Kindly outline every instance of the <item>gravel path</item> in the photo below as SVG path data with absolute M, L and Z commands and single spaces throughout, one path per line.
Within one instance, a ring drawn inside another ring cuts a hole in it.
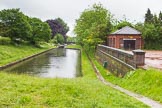
M 143 50 L 146 52 L 145 55 L 145 65 L 141 67 L 145 68 L 143 69 L 149 69 L 147 68 L 151 67 L 162 70 L 162 51 L 147 50 Z M 133 54 L 132 51 L 126 51 L 128 52 L 132 54 Z
M 146 51 L 145 58 L 145 64 L 147 64 L 143 67 L 149 68 L 147 67 L 152 67 L 162 70 L 162 51 L 147 51 L 146 49 L 145 53 Z

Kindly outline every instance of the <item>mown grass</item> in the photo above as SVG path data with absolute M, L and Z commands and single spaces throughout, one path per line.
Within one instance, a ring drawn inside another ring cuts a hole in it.
M 127 89 L 143 95 L 152 98 L 153 100 L 160 101 L 158 102 L 162 103 L 162 71 L 155 69 L 149 69 L 147 70 L 139 69 L 135 71 L 129 72 L 124 78 L 120 78 L 116 77 L 109 72 L 105 69 L 94 59 L 94 62 L 97 67 L 101 73 L 104 78 L 108 81 L 120 86 Z
M 9 44 L 5 45 L 1 45 L 0 43 L 0 66 L 1 66 L 14 61 L 19 60 L 28 56 L 39 53 L 40 52 L 44 51 L 50 48 L 51 46 L 46 45 L 44 44 L 45 45 L 41 48 L 35 47 L 30 45 L 22 44 L 16 46 L 16 45 Z
M 14 107 L 20 108 L 18 107 L 29 108 L 82 108 L 145 108 L 149 107 L 131 97 L 128 96 L 122 93 L 104 85 L 97 79 L 92 67 L 84 51 L 82 51 L 82 69 L 83 77 L 76 78 L 72 79 L 48 78 L 40 78 L 23 75 L 19 75 L 9 74 L 2 72 L 0 74 L 0 107 L 11 107 L 16 108 Z M 78 46 L 73 46 L 71 47 L 77 47 L 81 48 Z

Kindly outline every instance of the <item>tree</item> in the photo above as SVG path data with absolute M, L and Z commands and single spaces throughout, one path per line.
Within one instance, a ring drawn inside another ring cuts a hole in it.
M 156 34 L 156 30 L 157 30 L 154 24 L 145 24 L 145 26 L 143 32 L 143 38 L 147 40 L 151 40 L 154 41 L 158 40 L 159 36 Z
M 144 28 L 144 24 L 140 22 L 139 21 L 136 25 L 135 23 L 135 29 L 136 29 L 142 33 L 142 32 Z
M 159 33 L 160 33 L 159 29 L 160 31 L 160 28 L 155 26 L 154 24 L 145 24 L 145 26 L 143 30 L 142 35 L 145 41 L 145 48 L 148 49 L 159 49 L 160 47 L 160 38 L 161 40 Z
M 160 22 L 156 14 L 153 16 L 153 23 L 155 26 L 159 26 L 160 24 Z
M 0 12 L 0 20 L 1 26 L 2 24 L 5 29 L 5 33 L 4 31 L 2 36 L 5 36 L 11 38 L 12 41 L 18 41 L 25 40 L 29 37 L 31 36 L 31 27 L 27 20 L 26 16 L 21 12 L 20 11 L 19 9 L 5 9 L 1 11 Z
M 0 23 L 0 36 L 6 36 L 4 35 L 8 29 L 7 28 L 1 21 Z
M 74 31 L 77 36 L 77 39 L 78 43 L 85 47 L 87 47 L 86 49 L 88 50 L 92 48 L 95 48 L 97 44 L 105 42 L 106 40 L 107 35 L 110 33 L 111 29 L 111 16 L 109 12 L 100 4 L 94 4 L 91 8 L 87 9 L 84 10 L 80 16 L 79 19 L 76 20 L 76 25 Z
M 117 29 L 115 30 L 118 30 L 126 26 L 133 27 L 134 28 L 132 24 L 129 22 L 125 20 L 123 21 L 118 22 L 118 23 L 115 28 Z
M 145 48 L 148 49 L 160 49 L 162 45 L 162 27 L 161 23 L 162 25 L 161 20 L 161 12 L 160 12 L 158 17 L 156 14 L 152 15 L 150 9 L 148 9 L 146 14 L 145 15 L 145 19 L 144 26 L 142 30 L 142 35 L 144 39 L 145 43 Z
M 67 25 L 61 18 L 56 18 L 58 19 L 54 19 L 56 20 L 60 23 L 63 29 L 62 28 L 61 34 L 65 37 L 67 32 L 69 31 L 69 27 Z
M 159 20 L 159 24 L 158 29 L 159 27 L 159 33 L 161 46 L 162 48 L 162 15 L 161 11 L 160 11 L 158 19 Z
M 69 30 L 69 28 L 65 22 L 60 18 L 58 18 L 54 20 L 48 20 L 46 21 L 49 25 L 51 29 L 52 33 L 52 37 L 53 39 L 55 35 L 59 33 L 60 34 L 64 36 L 64 40 L 66 35 L 66 34 Z
M 29 41 L 33 44 L 37 44 L 41 41 L 45 41 L 48 42 L 50 40 L 51 36 L 51 30 L 49 26 L 46 22 L 42 22 L 40 19 L 36 18 L 28 18 L 28 20 L 32 28 L 32 35 L 29 39 Z
M 67 43 L 76 43 L 76 37 L 73 37 L 67 36 Z
M 54 43 L 57 44 L 63 44 L 64 42 L 64 38 L 62 34 L 56 34 L 54 37 Z
M 158 21 L 159 19 L 160 25 L 162 28 L 162 14 L 160 10 Z
M 145 23 L 153 23 L 153 16 L 150 9 L 148 7 L 147 13 L 145 15 Z

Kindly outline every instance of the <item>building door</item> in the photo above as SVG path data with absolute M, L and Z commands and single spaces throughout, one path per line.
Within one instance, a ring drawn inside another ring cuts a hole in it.
M 135 48 L 135 40 L 124 40 L 124 49 L 127 50 L 134 50 Z

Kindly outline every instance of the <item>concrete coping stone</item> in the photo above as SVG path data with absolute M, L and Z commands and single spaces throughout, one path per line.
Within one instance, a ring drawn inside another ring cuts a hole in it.
M 99 46 L 103 46 L 101 47 L 107 48 L 111 50 L 117 51 L 121 53 L 122 53 L 133 56 L 133 54 L 123 50 L 111 47 L 102 45 L 97 45 Z

